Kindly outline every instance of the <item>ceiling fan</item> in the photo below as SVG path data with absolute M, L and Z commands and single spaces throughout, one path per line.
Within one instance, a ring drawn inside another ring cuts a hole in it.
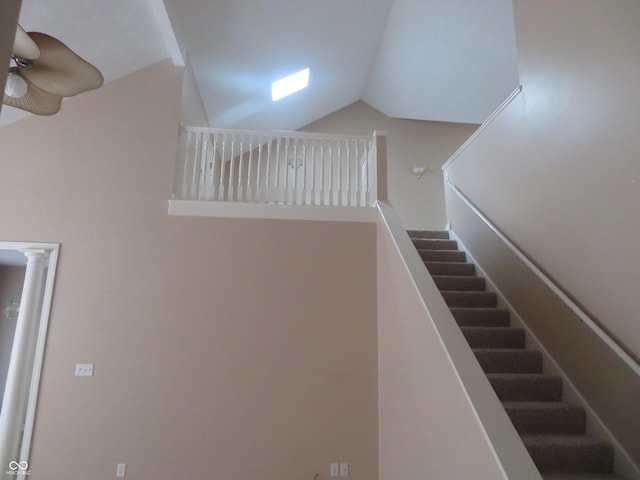
M 18 24 L 12 55 L 12 65 L 9 70 L 2 103 L 39 115 L 52 115 L 60 110 L 63 97 L 70 97 L 86 91 L 99 88 L 105 80 L 99 70 L 79 56 L 63 43 L 55 38 L 46 34 L 37 32 L 25 32 Z

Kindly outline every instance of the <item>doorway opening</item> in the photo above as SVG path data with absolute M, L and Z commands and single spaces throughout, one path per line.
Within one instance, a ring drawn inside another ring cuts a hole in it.
M 28 473 L 28 463 L 35 416 L 39 384 L 59 249 L 59 244 L 24 242 L 0 242 L 0 349 L 0 392 L 2 400 L 0 407 L 0 479 Z

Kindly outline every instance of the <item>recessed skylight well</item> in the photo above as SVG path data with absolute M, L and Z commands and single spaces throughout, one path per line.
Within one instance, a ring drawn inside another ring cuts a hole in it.
M 298 72 L 276 81 L 272 83 L 272 99 L 274 102 L 300 90 L 308 86 L 309 76 L 309 68 L 307 68 Z

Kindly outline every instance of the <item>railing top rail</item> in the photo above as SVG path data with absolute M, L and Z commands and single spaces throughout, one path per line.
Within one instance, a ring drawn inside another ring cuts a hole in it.
M 278 137 L 297 138 L 328 139 L 342 139 L 370 141 L 374 135 L 329 134 L 322 133 L 299 131 L 273 130 L 252 130 L 228 129 L 205 127 L 188 126 L 182 125 L 180 129 L 184 132 L 205 133 L 218 133 L 235 134 Z

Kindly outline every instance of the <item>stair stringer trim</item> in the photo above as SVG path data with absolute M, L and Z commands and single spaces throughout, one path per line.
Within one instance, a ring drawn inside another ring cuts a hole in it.
M 587 418 L 586 433 L 592 435 L 606 438 L 612 443 L 614 450 L 614 471 L 619 474 L 634 478 L 640 478 L 640 469 L 631 459 L 626 450 L 618 441 L 589 403 L 581 394 L 567 375 L 554 359 L 538 338 L 530 329 L 517 310 L 507 299 L 500 289 L 496 286 L 477 260 L 447 223 L 447 229 L 452 239 L 457 241 L 459 249 L 465 252 L 469 261 L 476 266 L 478 276 L 485 278 L 486 284 L 486 290 L 496 293 L 499 307 L 506 308 L 511 312 L 511 326 L 516 326 L 524 329 L 526 333 L 526 348 L 536 349 L 542 353 L 543 361 L 543 372 L 560 376 L 563 382 L 563 402 L 581 405 L 585 408 Z

